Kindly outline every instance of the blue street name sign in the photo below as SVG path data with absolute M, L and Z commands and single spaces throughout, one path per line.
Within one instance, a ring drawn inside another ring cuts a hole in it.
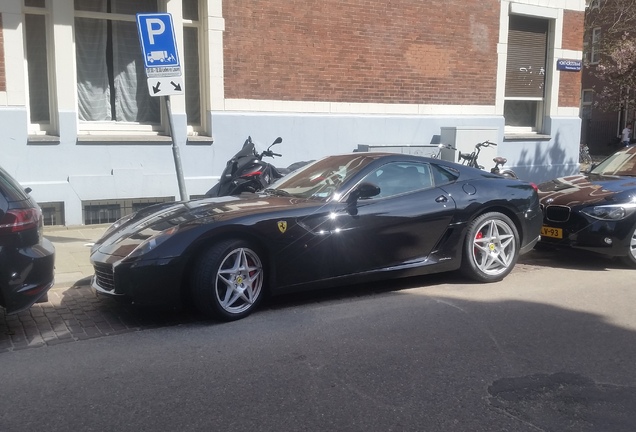
M 582 61 L 580 60 L 564 59 L 558 59 L 557 62 L 557 70 L 564 71 L 573 71 L 577 72 L 581 70 L 582 66 Z
M 176 76 L 181 75 L 179 58 L 174 31 L 172 16 L 168 13 L 155 13 L 151 14 L 138 14 L 136 15 L 139 38 L 142 48 L 145 66 L 147 70 L 150 69 L 173 70 L 172 76 Z

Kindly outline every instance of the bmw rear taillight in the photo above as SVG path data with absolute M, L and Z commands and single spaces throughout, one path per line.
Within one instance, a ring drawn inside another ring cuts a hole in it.
M 0 234 L 6 234 L 19 232 L 31 229 L 38 229 L 40 224 L 41 216 L 41 211 L 36 208 L 30 208 L 28 209 L 16 209 L 8 210 L 0 221 Z

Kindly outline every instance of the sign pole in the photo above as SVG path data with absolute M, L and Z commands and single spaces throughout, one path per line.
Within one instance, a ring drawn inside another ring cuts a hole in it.
M 173 157 L 177 175 L 178 184 L 180 195 L 180 199 L 183 201 L 187 201 L 189 198 L 187 194 L 186 189 L 182 167 L 180 156 L 179 149 L 175 142 L 175 135 L 173 119 L 171 110 L 170 99 L 169 95 L 164 97 L 166 106 L 169 123 L 172 146 Z
M 169 123 L 173 156 L 181 201 L 187 201 L 189 198 L 187 194 L 179 151 L 175 138 L 175 131 L 169 95 L 174 94 L 184 94 L 182 74 L 172 18 L 169 13 L 155 13 L 151 14 L 137 14 L 136 18 L 139 40 L 142 52 L 147 79 L 148 90 L 151 97 L 164 97 Z

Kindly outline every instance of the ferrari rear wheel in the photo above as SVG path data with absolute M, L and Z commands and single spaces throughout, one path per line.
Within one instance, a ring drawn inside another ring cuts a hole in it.
M 231 321 L 243 318 L 250 314 L 260 301 L 263 295 L 264 272 L 262 263 L 257 251 L 246 242 L 238 240 L 230 240 L 218 244 L 205 251 L 196 262 L 192 278 L 192 290 L 195 306 L 207 316 L 225 321 Z
M 489 212 L 478 217 L 469 225 L 464 247 L 464 252 L 461 270 L 463 274 L 472 279 L 481 282 L 491 282 L 500 281 L 511 272 L 518 259 L 520 243 L 518 231 L 511 219 L 505 215 L 497 212 Z
M 627 252 L 627 256 L 622 257 L 623 262 L 632 268 L 636 268 L 636 227 L 632 232 L 630 239 L 629 247 Z

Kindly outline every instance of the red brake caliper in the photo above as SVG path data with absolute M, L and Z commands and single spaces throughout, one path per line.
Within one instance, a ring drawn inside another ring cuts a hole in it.
M 484 237 L 482 231 L 480 231 L 476 234 L 475 239 L 475 240 L 479 240 L 483 238 Z M 474 248 L 474 255 L 477 255 L 479 250 L 475 245 Z

